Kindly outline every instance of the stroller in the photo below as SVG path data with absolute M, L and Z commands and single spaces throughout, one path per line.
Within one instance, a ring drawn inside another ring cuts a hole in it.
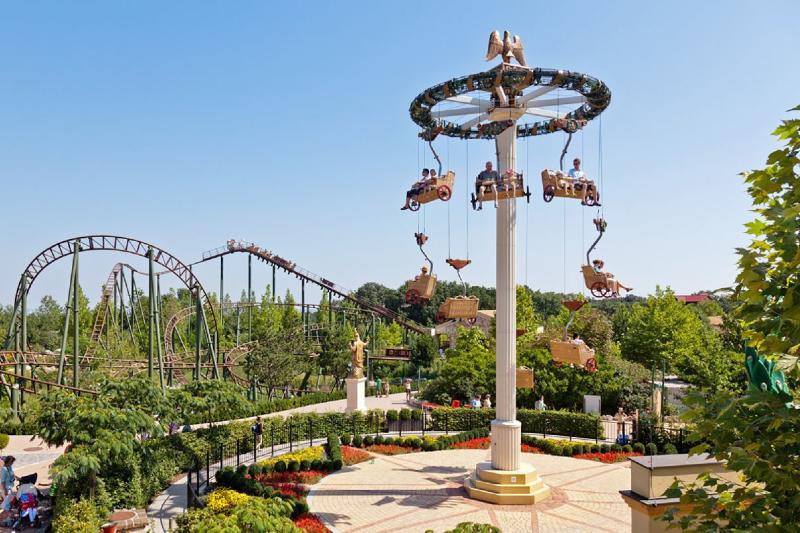
M 35 485 L 39 475 L 35 473 L 20 478 L 17 492 L 9 495 L 3 503 L 5 508 L 10 511 L 11 515 L 6 521 L 4 525 L 9 525 L 14 530 L 21 530 L 28 527 L 35 528 L 39 528 L 41 524 L 39 509 L 39 501 L 43 497 Z

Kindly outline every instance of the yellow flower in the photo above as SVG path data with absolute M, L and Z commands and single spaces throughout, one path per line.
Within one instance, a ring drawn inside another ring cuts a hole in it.
M 250 496 L 230 489 L 216 489 L 208 496 L 207 507 L 216 513 L 225 512 L 237 506 L 246 502 L 250 499 Z

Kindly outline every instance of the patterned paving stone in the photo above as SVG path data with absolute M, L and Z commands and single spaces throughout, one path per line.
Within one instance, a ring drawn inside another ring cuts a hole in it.
M 552 490 L 552 498 L 536 506 L 510 506 L 494 505 L 469 499 L 461 484 L 478 462 L 490 458 L 487 450 L 461 450 L 420 453 L 389 457 L 377 456 L 372 460 L 328 476 L 312 488 L 309 498 L 311 510 L 319 515 L 333 531 L 342 533 L 357 532 L 423 532 L 428 529 L 441 532 L 465 521 L 495 524 L 505 533 L 524 532 L 630 532 L 630 512 L 617 491 L 630 488 L 630 471 L 627 463 L 611 465 L 565 457 L 524 454 L 524 460 L 534 465 Z

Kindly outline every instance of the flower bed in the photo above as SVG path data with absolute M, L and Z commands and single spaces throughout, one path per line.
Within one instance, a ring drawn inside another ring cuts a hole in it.
M 630 457 L 642 456 L 643 454 L 636 452 L 607 452 L 605 453 L 590 453 L 578 454 L 574 456 L 576 458 L 597 461 L 608 464 L 620 462 L 627 460 Z
M 274 486 L 287 483 L 301 483 L 305 485 L 310 485 L 314 484 L 327 475 L 328 473 L 314 470 L 309 471 L 293 472 L 273 472 L 266 474 L 260 474 L 256 476 L 256 480 L 263 485 L 267 485 Z
M 491 437 L 482 437 L 468 440 L 463 442 L 459 442 L 452 445 L 452 449 L 488 449 L 491 445 Z
M 294 521 L 295 525 L 308 533 L 330 533 L 330 531 L 315 514 L 308 513 L 301 516 Z
M 287 495 L 299 500 L 306 498 L 308 491 L 302 484 L 294 483 L 281 483 L 272 485 L 274 489 L 281 494 Z
M 258 464 L 263 467 L 273 467 L 278 461 L 282 461 L 287 464 L 292 461 L 302 462 L 303 460 L 310 462 L 317 460 L 323 460 L 325 457 L 325 452 L 322 446 L 315 446 L 289 453 L 280 455 L 272 458 L 259 461 Z
M 360 449 L 349 446 L 342 446 L 341 448 L 343 464 L 348 465 L 352 465 L 367 461 L 370 457 L 369 453 Z
M 366 447 L 368 451 L 384 455 L 395 455 L 412 453 L 421 451 L 420 448 L 415 448 L 405 447 L 393 444 L 378 444 Z
M 521 452 L 523 453 L 544 454 L 544 452 L 540 449 L 534 446 L 525 443 L 521 443 Z

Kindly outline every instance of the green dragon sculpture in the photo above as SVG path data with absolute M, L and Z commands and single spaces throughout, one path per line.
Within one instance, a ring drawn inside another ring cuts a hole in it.
M 745 345 L 745 364 L 748 376 L 750 389 L 769 393 L 775 395 L 787 404 L 792 402 L 793 396 L 786 382 L 785 374 L 777 368 L 776 362 L 760 355 L 756 349 Z

